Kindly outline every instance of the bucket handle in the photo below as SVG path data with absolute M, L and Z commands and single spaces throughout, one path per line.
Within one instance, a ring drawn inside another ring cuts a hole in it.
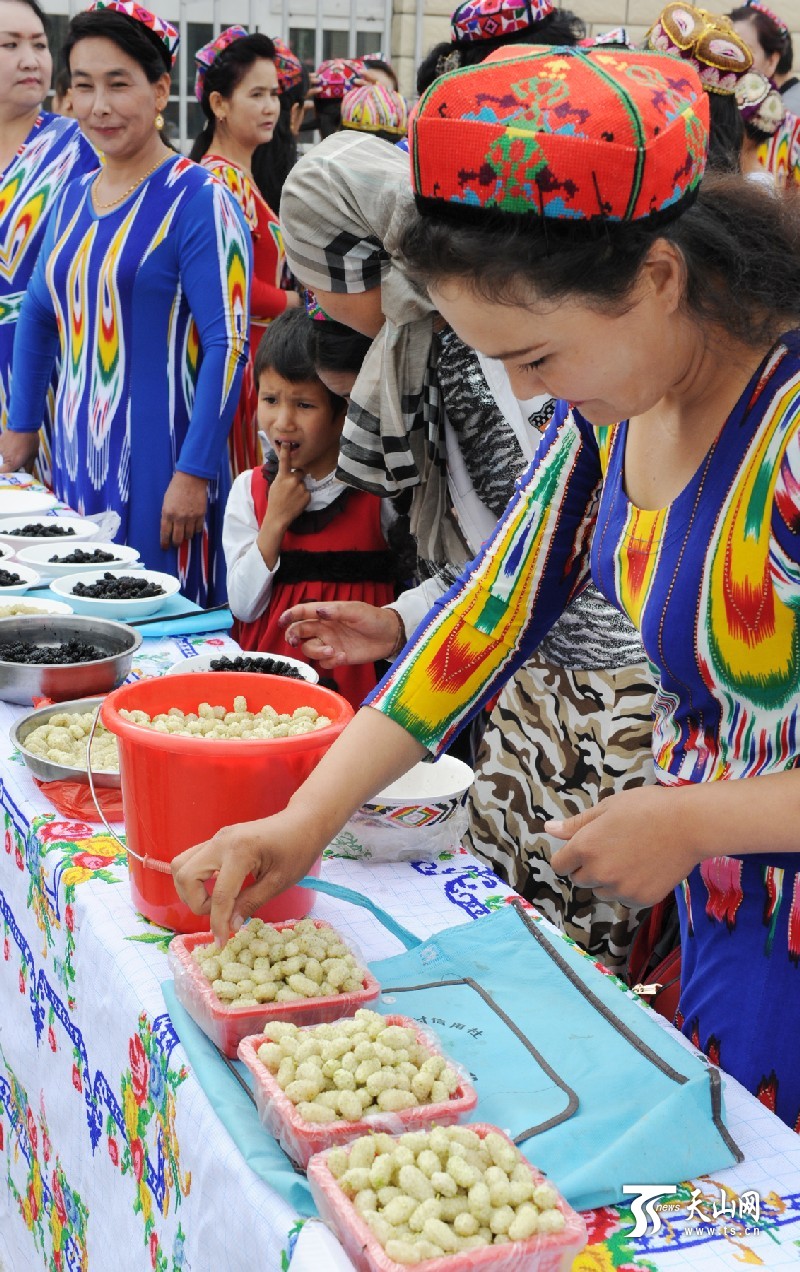
M 87 771 L 91 796 L 97 813 L 102 823 L 109 835 L 128 855 L 141 863 L 143 867 L 152 869 L 159 873 L 167 875 L 171 874 L 171 868 L 169 864 L 146 855 L 142 856 L 133 851 L 117 834 L 109 823 L 100 804 L 95 788 L 91 757 L 91 749 L 102 706 L 102 701 L 95 710 L 94 716 L 87 746 Z

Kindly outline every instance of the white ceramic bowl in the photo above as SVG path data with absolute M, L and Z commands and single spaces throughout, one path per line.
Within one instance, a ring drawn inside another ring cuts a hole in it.
M 183 659 L 171 666 L 165 674 L 182 674 L 209 671 L 211 662 L 226 657 L 232 659 L 238 656 L 247 657 L 270 657 L 293 668 L 309 683 L 319 683 L 319 674 L 316 669 L 308 664 L 284 655 L 276 655 L 253 653 L 249 654 L 244 651 L 240 655 L 223 650 L 219 653 L 211 654 L 201 654 Z
M 24 617 L 40 615 L 55 615 L 72 613 L 72 607 L 64 602 L 26 595 L 17 596 L 11 595 L 5 596 L 0 593 L 0 618 L 13 617 Z
M 467 827 L 465 803 L 467 792 L 474 778 L 473 770 L 458 759 L 444 754 L 436 763 L 421 762 L 359 809 L 332 842 L 331 846 L 337 855 L 358 859 L 384 861 L 433 859 L 442 853 L 456 850 Z
M 17 576 L 23 581 L 4 586 L 0 582 L 0 597 L 18 595 L 26 592 L 30 588 L 40 583 L 40 575 L 28 566 L 4 559 L 0 564 L 0 569 Z
M 66 542 L 72 544 L 90 539 L 97 533 L 98 527 L 94 522 L 74 516 L 40 516 L 23 516 L 7 517 L 0 520 L 0 542 L 12 547 L 15 552 L 37 543 L 47 542 L 60 546 Z M 46 524 L 51 522 L 60 525 L 66 529 L 73 528 L 74 534 L 67 536 L 58 536 L 35 538 L 19 535 L 14 532 L 30 524 Z
M 4 488 L 0 484 L 0 518 L 4 519 L 8 517 L 28 517 L 50 511 L 60 503 L 57 497 L 45 490 L 35 490 L 22 486 L 12 486 Z
M 17 560 L 36 569 L 43 579 L 66 577 L 73 574 L 117 569 L 124 565 L 127 569 L 140 569 L 139 553 L 136 548 L 118 544 L 94 541 L 90 543 L 70 544 L 60 538 L 56 546 L 56 541 L 38 542 L 15 553 Z M 114 554 L 116 560 L 103 564 L 94 563 L 84 564 L 54 562 L 49 559 L 54 556 L 65 557 L 77 548 L 92 552 L 97 549 Z
M 137 579 L 146 579 L 164 588 L 164 594 L 154 597 L 126 599 L 89 598 L 74 595 L 73 589 L 77 583 L 88 585 L 101 579 L 106 572 L 118 577 L 130 575 L 131 567 L 114 569 L 97 568 L 93 570 L 65 576 L 52 581 L 51 590 L 70 604 L 76 614 L 122 621 L 143 617 L 157 613 L 170 597 L 178 593 L 180 586 L 179 579 L 161 572 L 136 568 L 135 574 Z

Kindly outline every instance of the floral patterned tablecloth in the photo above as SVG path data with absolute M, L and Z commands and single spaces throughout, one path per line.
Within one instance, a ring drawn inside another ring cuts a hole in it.
M 151 925 L 132 909 L 123 850 L 97 826 L 68 820 L 53 811 L 8 740 L 7 729 L 19 709 L 0 703 L 0 815 L 3 819 L 0 878 L 0 1266 L 4 1272 L 147 1272 L 232 1272 L 254 1268 L 296 1272 L 345 1272 L 351 1266 L 333 1237 L 317 1220 L 304 1221 L 249 1170 L 194 1078 L 165 1008 L 160 986 L 168 975 L 166 950 L 171 934 Z M 726 1090 L 730 1128 L 748 1156 L 742 1165 L 708 1180 L 682 1184 L 657 1233 L 633 1241 L 631 1212 L 609 1207 L 588 1215 L 592 1244 L 575 1263 L 575 1272 L 732 1269 L 748 1264 L 777 1269 L 800 1264 L 800 1139 L 731 1081 Z M 461 852 L 433 862 L 374 865 L 327 856 L 323 874 L 335 881 L 366 892 L 421 938 L 503 906 L 513 894 L 485 867 Z M 368 913 L 321 896 L 314 911 L 336 924 L 367 961 L 399 952 L 400 946 Z M 195 637 L 144 642 L 133 675 L 158 674 L 182 656 L 233 646 L 226 638 Z M 758 1220 L 743 1212 L 742 1197 L 755 1190 L 760 1200 Z

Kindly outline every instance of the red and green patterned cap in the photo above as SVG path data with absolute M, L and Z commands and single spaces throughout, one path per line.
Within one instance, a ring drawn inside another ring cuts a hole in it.
M 709 122 L 708 99 L 692 66 L 667 55 L 618 49 L 516 46 L 498 50 L 478 66 L 456 70 L 436 80 L 418 102 L 410 120 L 410 150 L 414 194 L 422 212 L 465 214 L 473 219 L 492 212 L 531 215 L 561 220 L 638 221 L 675 214 L 698 186 L 706 164 Z
M 554 4 L 549 0 L 464 0 L 451 15 L 451 39 L 460 43 L 482 42 L 505 38 L 528 29 L 533 40 L 535 25 L 554 11 Z
M 275 49 L 275 64 L 278 76 L 280 92 L 284 93 L 302 82 L 303 76 L 301 62 L 288 45 L 278 37 L 272 37 L 272 42 Z
M 165 46 L 170 57 L 171 64 L 174 65 L 180 40 L 179 33 L 171 24 L 143 6 L 131 0 L 95 0 L 87 7 L 87 12 L 110 10 L 120 13 L 148 28 Z

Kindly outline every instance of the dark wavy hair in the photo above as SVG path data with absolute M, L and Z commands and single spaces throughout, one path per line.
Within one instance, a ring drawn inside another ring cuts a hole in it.
M 489 214 L 480 222 L 465 224 L 447 215 L 411 213 L 399 248 L 411 275 L 425 286 L 453 278 L 467 281 L 477 298 L 524 306 L 534 296 L 550 301 L 573 297 L 606 312 L 623 312 L 629 306 L 646 256 L 656 239 L 666 239 L 678 249 L 685 267 L 684 305 L 701 323 L 712 325 L 741 341 L 762 341 L 774 336 L 777 323 L 800 326 L 800 200 L 793 197 L 778 198 L 769 188 L 736 175 L 712 173 L 704 177 L 697 199 L 672 221 L 657 226 L 634 222 L 548 220 L 546 229 L 538 215 Z
M 450 54 L 457 53 L 459 68 L 479 64 L 495 49 L 513 44 L 562 45 L 572 47 L 586 36 L 586 28 L 582 19 L 568 9 L 555 9 L 531 28 L 508 35 L 480 41 L 447 41 L 435 45 L 424 58 L 417 69 L 417 93 L 421 96 L 426 90 L 443 72 L 441 61 Z
M 745 132 L 743 120 L 734 95 L 726 94 L 708 93 L 710 113 L 709 144 L 707 163 L 707 171 L 738 173 L 741 169 L 741 152 Z
M 782 76 L 790 74 L 793 64 L 793 47 L 791 37 L 788 31 L 782 31 L 769 15 L 745 4 L 736 8 L 727 15 L 731 21 L 751 21 L 754 25 L 759 44 L 766 55 L 778 54 L 779 58 L 775 68 L 775 73 Z
M 312 321 L 311 349 L 315 364 L 318 368 L 358 374 L 373 342 L 371 338 L 335 321 L 328 319 L 324 321 Z
M 199 161 L 208 151 L 213 141 L 216 121 L 210 105 L 210 97 L 216 91 L 224 98 L 230 98 L 238 85 L 253 65 L 261 59 L 275 62 L 275 49 L 271 39 L 260 33 L 255 33 L 234 41 L 221 52 L 207 69 L 204 76 L 202 98 L 200 104 L 206 121 L 202 130 L 194 142 L 190 155 L 191 160 Z
M 297 140 L 292 131 L 290 120 L 293 106 L 304 104 L 311 80 L 307 68 L 301 64 L 302 77 L 300 82 L 280 95 L 281 112 L 271 140 L 257 147 L 253 154 L 251 166 L 253 177 L 264 199 L 277 216 L 283 186 L 288 175 L 298 158 Z
M 171 74 L 172 66 L 170 53 L 162 40 L 141 23 L 115 10 L 106 9 L 79 13 L 70 20 L 67 36 L 61 51 L 64 66 L 70 71 L 70 57 L 75 46 L 84 39 L 103 38 L 110 40 L 124 53 L 139 64 L 150 83 L 155 83 L 166 73 Z

